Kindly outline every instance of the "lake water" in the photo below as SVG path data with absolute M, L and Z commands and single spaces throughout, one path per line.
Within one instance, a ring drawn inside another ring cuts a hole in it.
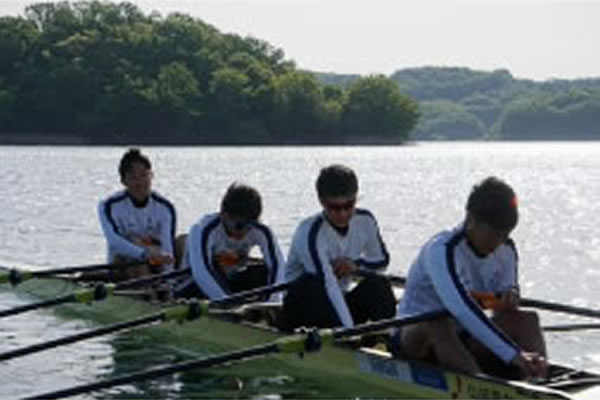
M 216 211 L 226 187 L 235 179 L 253 185 L 262 192 L 264 205 L 263 220 L 273 228 L 286 252 L 294 229 L 300 219 L 319 210 L 313 183 L 320 168 L 332 163 L 345 163 L 356 170 L 360 180 L 359 205 L 372 211 L 377 217 L 392 260 L 390 272 L 404 274 L 423 243 L 432 235 L 461 221 L 467 196 L 473 184 L 489 175 L 495 175 L 508 181 L 518 194 L 521 214 L 520 222 L 513 235 L 520 253 L 520 275 L 523 296 L 596 308 L 600 308 L 600 142 L 486 143 L 459 142 L 455 143 L 421 143 L 400 147 L 238 147 L 148 148 L 155 172 L 154 188 L 171 199 L 178 210 L 178 232 L 184 232 L 205 213 Z M 98 223 L 96 208 L 99 199 L 121 188 L 116 167 L 125 147 L 0 147 L 0 265 L 38 268 L 104 262 L 105 246 Z M 103 338 L 71 346 L 68 351 L 51 351 L 0 364 L 0 398 L 12 398 L 88 382 L 115 369 L 112 343 Z M 0 351 L 72 333 L 86 326 L 86 322 L 61 320 L 50 312 L 37 312 L 0 320 Z M 600 332 L 547 333 L 549 351 L 552 359 L 579 367 L 600 370 Z M 0 291 L 0 309 L 27 302 L 5 289 Z M 547 324 L 576 320 L 560 314 L 542 313 L 542 321 Z M 166 394 L 177 396 L 177 382 L 168 381 Z

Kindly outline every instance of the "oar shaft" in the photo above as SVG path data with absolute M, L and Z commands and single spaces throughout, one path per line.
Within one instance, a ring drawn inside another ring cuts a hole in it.
M 387 329 L 389 328 L 402 326 L 435 319 L 450 314 L 445 310 L 440 310 L 409 317 L 393 318 L 366 323 L 352 328 L 346 328 L 334 330 L 333 335 L 335 339 L 339 339 L 345 337 L 358 336 L 367 333 L 375 332 Z
M 352 273 L 356 276 L 365 278 L 374 276 L 377 277 L 381 277 L 387 279 L 391 284 L 403 287 L 406 283 L 406 278 L 402 276 L 381 273 L 362 268 L 361 268 Z
M 70 397 L 103 389 L 118 386 L 135 382 L 148 380 L 157 378 L 179 372 L 195 369 L 207 368 L 213 366 L 229 362 L 236 361 L 278 352 L 280 347 L 275 343 L 271 343 L 266 345 L 258 346 L 210 357 L 178 363 L 170 366 L 155 368 L 142 372 L 130 374 L 115 378 L 91 383 L 49 393 L 42 394 L 25 399 L 25 400 L 58 399 Z
M 1 318 L 18 314 L 37 309 L 50 307 L 66 303 L 75 301 L 77 297 L 73 294 L 69 294 L 67 295 L 48 300 L 16 307 L 9 309 L 4 310 L 0 310 L 0 318 Z
M 99 264 L 76 266 L 71 266 L 52 269 L 43 270 L 39 271 L 33 271 L 32 274 L 35 277 L 45 277 L 62 274 L 70 274 L 80 272 L 88 272 L 102 270 L 124 269 L 127 268 L 144 265 L 145 263 L 141 261 L 134 261 L 126 263 L 118 264 Z
M 210 304 L 212 306 L 223 306 L 235 304 L 239 303 L 258 296 L 264 296 L 285 290 L 290 286 L 290 283 L 285 282 L 287 283 L 283 283 L 260 287 L 253 289 L 233 294 L 225 298 L 211 301 Z
M 3 361 L 23 356 L 53 348 L 70 344 L 85 340 L 94 337 L 129 329 L 164 320 L 165 312 L 159 313 L 99 328 L 68 336 L 57 339 L 20 348 L 5 352 L 0 354 L 0 361 Z
M 573 323 L 575 324 L 551 325 L 543 326 L 542 329 L 548 332 L 567 332 L 581 330 L 595 330 L 600 329 L 600 323 Z
M 141 278 L 133 279 L 119 283 L 115 286 L 115 290 L 119 290 L 128 289 L 140 286 L 144 286 L 152 283 L 170 279 L 190 273 L 190 268 L 184 268 L 157 275 L 151 275 Z
M 596 318 L 600 318 L 600 311 L 581 307 L 573 306 L 557 303 L 539 300 L 526 298 L 522 298 L 520 301 L 520 305 L 523 307 L 529 307 L 536 308 L 544 310 L 560 312 L 576 315 L 589 317 Z

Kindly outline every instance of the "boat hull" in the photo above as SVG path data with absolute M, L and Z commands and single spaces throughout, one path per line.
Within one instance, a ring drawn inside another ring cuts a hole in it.
M 208 370 L 186 373 L 184 383 L 222 376 L 230 376 L 243 384 L 217 391 L 207 391 L 206 397 L 249 397 L 255 394 L 264 394 L 265 387 L 255 382 L 279 383 L 275 390 L 284 397 L 303 398 L 424 398 L 447 399 L 468 398 L 489 399 L 578 398 L 587 393 L 580 390 L 574 398 L 568 393 L 520 382 L 511 382 L 484 376 L 473 376 L 454 372 L 428 365 L 391 358 L 387 353 L 366 349 L 354 349 L 347 346 L 325 345 L 319 352 L 307 354 L 302 357 L 290 354 L 276 354 L 264 358 L 240 362 Z M 147 346 L 168 346 L 175 360 L 207 356 L 267 343 L 281 337 L 277 332 L 250 324 L 233 322 L 212 316 L 204 316 L 198 320 L 181 324 L 173 323 L 156 324 L 146 328 L 133 330 L 125 334 L 137 338 Z M 93 305 L 71 304 L 55 308 L 53 312 L 68 318 L 85 318 L 99 324 L 107 324 L 138 317 L 160 311 L 160 305 L 121 296 L 115 296 Z M 77 287 L 73 283 L 56 279 L 26 281 L 18 289 L 22 294 L 44 299 L 67 293 Z M 205 397 L 202 392 L 195 392 L 195 397 Z

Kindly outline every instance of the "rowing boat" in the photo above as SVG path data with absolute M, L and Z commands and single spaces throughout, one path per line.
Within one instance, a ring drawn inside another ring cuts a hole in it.
M 596 399 L 600 398 L 600 375 L 552 364 L 549 380 L 543 383 L 532 383 L 499 379 L 482 374 L 474 375 L 459 373 L 427 364 L 392 358 L 387 352 L 368 348 L 357 348 L 344 344 L 324 345 L 320 352 L 307 354 L 303 357 L 281 354 L 215 368 L 209 372 L 193 373 L 193 380 L 204 379 L 221 374 L 236 376 L 238 380 L 256 382 L 277 377 L 286 384 L 277 389 L 283 397 L 306 398 L 422 398 L 448 399 L 465 398 L 490 399 Z M 196 321 L 180 324 L 159 324 L 143 329 L 128 332 L 146 343 L 157 344 L 167 342 L 175 357 L 184 358 L 205 356 L 267 343 L 283 335 L 262 324 L 233 320 L 230 312 L 225 315 L 207 315 Z M 64 318 L 85 318 L 99 324 L 113 323 L 156 312 L 162 305 L 127 296 L 115 296 L 91 306 L 79 304 L 61 305 L 53 310 Z M 77 283 L 60 279 L 38 279 L 25 282 L 15 289 L 17 293 L 42 299 L 52 298 L 77 289 Z M 206 394 L 194 393 L 198 397 L 249 397 L 253 392 L 240 392 L 241 387 Z

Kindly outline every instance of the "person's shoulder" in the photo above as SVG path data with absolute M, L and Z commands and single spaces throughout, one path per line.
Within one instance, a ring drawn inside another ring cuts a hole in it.
M 455 245 L 461 242 L 465 237 L 464 230 L 461 225 L 457 227 L 440 231 L 432 236 L 426 244 L 426 246 L 433 247 L 441 246 L 445 247 Z
M 305 240 L 306 237 L 313 232 L 323 226 L 324 218 L 323 213 L 317 213 L 313 215 L 308 217 L 307 217 L 300 221 L 295 231 L 294 236 L 294 240 Z
M 127 199 L 127 194 L 125 190 L 120 190 L 100 200 L 100 204 L 103 205 L 111 205 L 122 201 Z
M 197 221 L 193 226 L 194 227 L 205 227 L 209 225 L 214 225 L 218 224 L 220 220 L 219 213 L 215 212 L 213 213 L 208 213 L 200 217 Z
M 255 221 L 257 222 L 253 222 L 251 226 L 252 226 L 253 230 L 265 233 L 271 235 L 273 231 L 272 230 L 269 225 L 259 221 Z
M 504 257 L 510 259 L 518 258 L 519 257 L 516 245 L 512 238 L 507 238 L 507 240 L 501 245 L 496 249 L 495 253 L 500 257 Z
M 315 226 L 320 224 L 324 221 L 324 217 L 322 213 L 320 212 L 305 218 L 300 222 L 298 226 L 298 230 L 308 230 Z
M 377 220 L 374 214 L 369 209 L 361 208 L 356 208 L 355 211 L 354 218 L 359 221 L 364 221 L 368 223 L 373 223 L 377 224 Z
M 367 217 L 374 219 L 375 219 L 375 217 L 373 213 L 368 209 L 359 207 L 358 206 L 355 210 L 355 214 L 358 216 L 362 216 Z
M 160 204 L 164 205 L 169 208 L 174 209 L 172 202 L 158 192 L 152 191 L 150 195 L 152 199 Z

